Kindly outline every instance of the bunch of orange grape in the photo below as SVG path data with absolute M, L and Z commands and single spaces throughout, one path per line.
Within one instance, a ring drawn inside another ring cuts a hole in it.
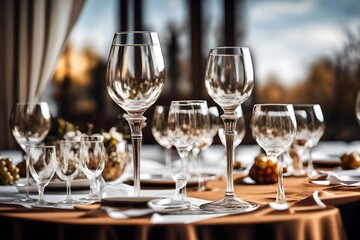
M 19 169 L 15 166 L 10 158 L 2 158 L 4 159 L 0 159 L 0 185 L 2 185 L 11 184 L 20 179 L 19 173 Z

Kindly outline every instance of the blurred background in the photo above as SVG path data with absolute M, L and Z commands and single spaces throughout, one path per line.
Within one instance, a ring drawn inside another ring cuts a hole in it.
M 166 82 L 164 90 L 155 105 L 144 113 L 147 118 L 147 127 L 143 129 L 145 143 L 155 143 L 150 127 L 154 106 L 159 105 L 169 105 L 171 100 L 188 99 L 208 99 L 209 106 L 216 105 L 207 94 L 203 78 L 205 63 L 209 49 L 217 46 L 234 45 L 249 47 L 252 55 L 256 79 L 254 92 L 242 107 L 249 126 L 253 103 L 319 103 L 323 109 L 326 125 L 326 130 L 322 140 L 341 140 L 345 141 L 360 140 L 360 127 L 356 121 L 354 106 L 357 92 L 360 88 L 360 5 L 358 0 L 302 0 L 166 0 L 87 0 L 74 27 L 71 32 L 52 79 L 47 86 L 42 100 L 49 102 L 53 117 L 65 119 L 77 125 L 85 131 L 88 123 L 92 123 L 95 131 L 106 130 L 119 123 L 124 112 L 110 99 L 105 86 L 107 58 L 114 32 L 132 30 L 146 30 L 159 32 L 166 64 Z M 248 128 L 243 144 L 255 143 Z

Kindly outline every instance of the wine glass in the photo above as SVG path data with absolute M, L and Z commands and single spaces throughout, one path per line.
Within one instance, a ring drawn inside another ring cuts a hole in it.
M 293 107 L 291 104 L 255 104 L 253 110 L 251 122 L 252 130 L 252 134 L 256 141 L 264 150 L 268 158 L 278 158 L 278 187 L 276 200 L 275 204 L 281 207 L 287 208 L 286 199 L 283 184 L 283 153 L 288 150 L 296 135 L 296 120 Z
M 181 159 L 182 165 L 181 172 L 174 177 L 175 181 L 175 198 L 171 198 L 166 200 L 154 200 L 149 202 L 149 206 L 153 208 L 162 210 L 167 209 L 182 209 L 190 207 L 190 202 L 185 199 L 187 179 L 189 174 L 186 170 L 187 166 L 187 158 L 197 138 L 199 138 L 205 134 L 206 128 L 201 121 L 204 120 L 203 116 L 207 116 L 207 106 L 206 101 L 172 101 L 171 103 L 168 120 L 168 133 L 169 139 L 172 145 L 175 146 Z
M 58 176 L 61 180 L 66 181 L 67 196 L 64 201 L 59 202 L 59 204 L 64 205 L 71 205 L 79 203 L 79 201 L 74 200 L 71 195 L 71 181 L 77 176 L 79 171 L 80 153 L 80 147 L 81 143 L 77 141 L 61 141 L 60 143 L 58 156 L 57 159 L 57 165 L 56 172 Z
M 48 202 L 44 200 L 44 190 L 46 186 L 47 186 L 54 175 L 56 167 L 56 153 L 55 146 L 31 146 L 27 148 L 29 159 L 29 169 L 31 174 L 37 183 L 39 198 L 37 202 L 33 205 L 40 206 L 57 206 L 57 204 Z
M 313 164 L 312 153 L 312 148 L 316 146 L 324 133 L 325 127 L 324 119 L 321 108 L 319 104 L 303 104 L 299 105 L 295 105 L 294 109 L 296 112 L 296 118 L 299 127 L 302 131 L 298 136 L 298 141 L 293 142 L 299 147 L 299 145 L 303 145 L 303 148 L 308 151 L 308 164 L 306 172 L 309 179 L 316 178 L 319 174 L 314 168 Z
M 18 201 L 28 203 L 35 202 L 36 199 L 30 198 L 29 193 L 29 162 L 27 150 L 27 146 L 31 146 L 40 144 L 44 139 L 48 133 L 50 129 L 51 125 L 51 119 L 49 107 L 46 102 L 35 103 L 27 102 L 21 102 L 13 105 L 10 116 L 9 120 L 9 124 L 13 135 L 17 142 L 24 151 L 26 164 L 25 168 L 26 172 L 25 198 Z
M 226 171 L 227 173 L 225 197 L 217 201 L 201 205 L 202 209 L 218 212 L 237 213 L 255 210 L 259 206 L 257 204 L 244 201 L 235 196 L 234 191 L 233 178 L 234 146 L 235 127 L 239 117 L 236 115 L 235 111 L 251 94 L 254 84 L 254 72 L 250 52 L 248 48 L 236 47 L 218 47 L 210 50 L 207 61 L 205 73 L 205 84 L 207 91 L 214 101 L 223 109 L 224 113 L 221 117 L 224 123 L 226 143 L 227 159 L 227 164 Z
M 202 172 L 202 165 L 199 156 L 201 152 L 205 150 L 213 143 L 213 139 L 214 137 L 217 133 L 220 126 L 219 115 L 219 114 L 218 110 L 216 106 L 213 106 L 208 108 L 209 130 L 205 135 L 204 137 L 197 140 L 196 141 L 192 149 L 192 155 L 195 161 L 194 165 L 194 169 L 196 169 L 198 182 L 198 191 L 205 191 L 205 187 L 204 180 Z
M 110 97 L 121 107 L 128 113 L 127 120 L 130 125 L 133 151 L 134 181 L 134 196 L 140 196 L 140 153 L 142 138 L 142 130 L 146 118 L 142 115 L 159 97 L 164 85 L 165 77 L 165 73 L 164 62 L 158 34 L 154 32 L 149 32 L 138 31 L 134 32 L 125 32 L 115 33 L 109 55 L 107 67 L 107 77 L 106 84 Z
M 297 123 L 297 133 L 294 141 L 292 145 L 296 150 L 299 154 L 300 156 L 303 155 L 306 150 L 307 146 L 307 142 L 311 139 L 311 134 L 312 134 L 308 126 L 307 117 L 307 112 L 303 109 L 302 105 L 293 105 L 295 115 Z M 297 176 L 301 176 L 305 174 L 305 172 L 303 169 L 303 164 L 301 159 L 299 157 L 299 159 L 295 161 L 294 159 L 293 164 L 293 175 Z
M 196 122 L 195 133 L 196 138 L 193 144 L 193 147 L 191 152 L 193 157 L 195 160 L 195 164 L 193 164 L 193 169 L 196 175 L 198 182 L 198 191 L 205 191 L 204 181 L 202 177 L 200 160 L 199 155 L 200 151 L 205 149 L 212 144 L 213 138 L 216 134 L 215 130 L 216 126 L 211 126 L 209 109 L 208 109 L 206 101 L 202 100 L 190 100 L 189 102 L 194 104 L 194 109 L 195 113 L 194 117 Z M 214 109 L 211 109 L 213 113 L 217 114 Z M 199 110 L 197 106 L 197 105 L 199 105 Z
M 105 151 L 103 143 L 103 137 L 99 136 L 81 136 L 80 155 L 80 168 L 89 180 L 90 182 L 90 195 L 83 200 L 98 201 L 100 197 L 100 181 L 97 179 L 101 174 L 105 167 Z
M 166 168 L 164 173 L 163 174 L 163 178 L 167 178 L 167 177 L 171 176 L 171 156 L 172 152 L 171 149 L 172 145 L 169 140 L 168 137 L 168 121 L 169 107 L 167 106 L 163 106 L 157 105 L 159 106 L 156 106 L 154 111 L 151 130 L 154 137 L 158 144 L 165 148 L 165 164 Z
M 357 94 L 355 106 L 355 112 L 358 123 L 360 124 L 360 91 L 358 91 Z

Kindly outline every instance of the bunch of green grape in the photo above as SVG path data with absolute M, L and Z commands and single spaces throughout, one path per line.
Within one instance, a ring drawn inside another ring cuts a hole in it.
M 0 185 L 1 185 L 11 184 L 20 179 L 19 173 L 19 169 L 15 166 L 10 158 L 5 158 L 1 159 L 0 160 Z

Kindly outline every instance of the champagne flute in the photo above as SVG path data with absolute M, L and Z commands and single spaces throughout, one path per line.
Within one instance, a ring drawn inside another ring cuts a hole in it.
M 54 175 L 56 167 L 56 153 L 55 146 L 31 146 L 27 147 L 29 158 L 29 169 L 33 177 L 37 183 L 39 196 L 38 201 L 33 205 L 40 206 L 57 206 L 57 204 L 48 202 L 44 200 L 44 190 L 46 186 L 47 186 Z
M 17 142 L 24 151 L 26 164 L 25 168 L 26 172 L 25 198 L 18 201 L 28 203 L 35 202 L 35 199 L 30 198 L 29 193 L 29 161 L 28 157 L 27 146 L 32 146 L 40 144 L 44 140 L 48 133 L 50 129 L 51 125 L 51 119 L 49 107 L 46 102 L 35 103 L 27 102 L 21 102 L 13 105 L 9 120 L 9 124 L 13 135 Z
M 313 164 L 312 153 L 312 148 L 316 146 L 324 133 L 325 127 L 324 119 L 321 108 L 319 104 L 303 104 L 299 105 L 295 105 L 294 108 L 297 113 L 296 115 L 299 122 L 300 128 L 305 129 L 301 135 L 297 138 L 302 138 L 301 141 L 295 141 L 298 145 L 303 144 L 305 149 L 308 151 L 308 164 L 306 172 L 309 179 L 316 178 L 319 174 L 314 168 Z
M 283 184 L 283 153 L 289 148 L 296 136 L 296 120 L 293 107 L 291 104 L 255 104 L 253 110 L 251 122 L 252 130 L 252 134 L 256 141 L 264 150 L 268 158 L 278 158 L 278 187 L 276 200 L 275 204 L 282 208 L 287 208 L 288 206 L 286 200 Z
M 97 179 L 101 174 L 105 167 L 105 149 L 103 143 L 103 136 L 81 136 L 80 157 L 80 168 L 89 180 L 90 182 L 90 195 L 83 200 L 98 201 L 100 197 L 100 181 Z
M 146 118 L 142 115 L 159 97 L 164 85 L 165 77 L 165 70 L 162 52 L 158 34 L 153 32 L 134 31 L 136 32 L 125 32 L 115 33 L 109 55 L 107 67 L 107 78 L 106 83 L 108 92 L 113 101 L 126 111 L 128 115 L 127 120 L 130 125 L 133 151 L 134 187 L 134 196 L 140 196 L 140 153 L 142 138 L 142 130 Z
M 360 91 L 358 91 L 357 94 L 355 106 L 355 112 L 358 123 L 360 124 Z
M 61 141 L 60 143 L 58 156 L 57 161 L 57 165 L 56 172 L 58 176 L 61 180 L 66 181 L 67 196 L 64 201 L 59 202 L 59 204 L 64 205 L 73 205 L 79 203 L 79 201 L 74 200 L 71 195 L 71 181 L 77 176 L 79 171 L 80 153 L 80 142 L 74 141 Z
M 156 106 L 154 111 L 151 130 L 154 137 L 158 144 L 165 148 L 165 164 L 166 168 L 164 173 L 163 174 L 163 178 L 167 178 L 172 175 L 171 174 L 172 169 L 171 168 L 171 156 L 172 152 L 171 149 L 172 145 L 168 138 L 168 123 L 169 107 L 167 106 L 163 106 L 157 105 L 159 106 Z
M 233 178 L 234 146 L 235 127 L 239 117 L 236 115 L 235 111 L 251 94 L 254 84 L 254 72 L 250 52 L 248 48 L 236 47 L 218 47 L 210 50 L 207 61 L 205 73 L 205 84 L 207 91 L 214 101 L 223 109 L 224 113 L 221 117 L 224 123 L 226 143 L 227 159 L 226 173 L 227 177 L 226 182 L 226 190 L 224 198 L 217 201 L 199 206 L 203 209 L 217 212 L 236 213 L 246 212 L 254 210 L 258 207 L 258 204 L 247 202 L 235 196 L 234 191 Z

